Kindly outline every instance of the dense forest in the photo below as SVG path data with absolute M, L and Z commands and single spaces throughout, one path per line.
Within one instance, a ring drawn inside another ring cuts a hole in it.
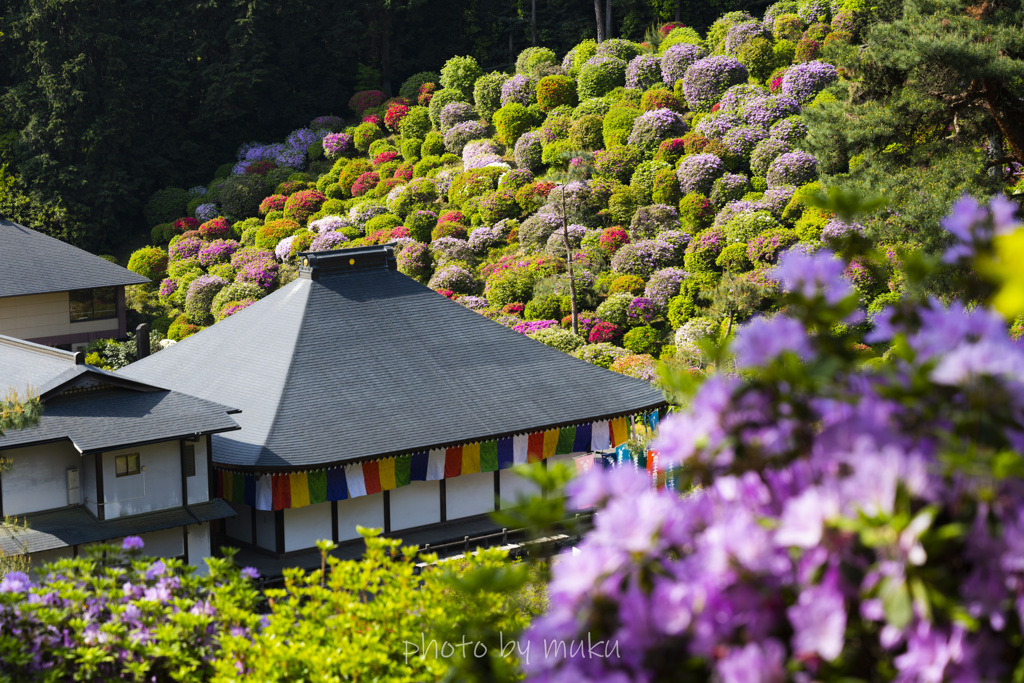
M 473 55 L 485 70 L 508 69 L 521 49 L 536 43 L 563 53 L 584 38 L 594 38 L 599 20 L 602 36 L 640 40 L 654 25 L 676 19 L 703 30 L 722 12 L 731 9 L 761 10 L 766 2 L 731 0 L 701 3 L 667 0 L 380 0 L 268 2 L 264 0 L 206 0 L 194 3 L 150 3 L 137 0 L 0 0 L 0 211 L 0 215 L 95 251 L 106 251 L 147 230 L 142 217 L 143 202 L 160 186 L 205 183 L 219 164 L 233 155 L 242 140 L 277 138 L 308 121 L 314 113 L 348 114 L 346 104 L 354 91 L 380 88 L 390 95 L 407 76 L 438 68 L 453 54 Z

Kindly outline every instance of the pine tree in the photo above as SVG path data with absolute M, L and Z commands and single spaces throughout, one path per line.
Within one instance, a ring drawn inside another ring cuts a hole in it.
M 966 193 L 983 196 L 1003 189 L 1002 174 L 988 173 L 1011 162 L 1024 163 L 1024 34 L 1024 6 L 1017 0 L 989 0 L 970 6 L 963 0 L 907 0 L 866 32 L 864 46 L 833 47 L 832 57 L 837 59 L 849 80 L 835 86 L 804 111 L 810 128 L 807 145 L 820 159 L 827 183 L 866 193 L 884 194 L 899 211 L 884 213 L 874 224 L 880 239 L 916 241 L 927 248 L 937 248 L 945 237 L 937 223 L 952 201 Z

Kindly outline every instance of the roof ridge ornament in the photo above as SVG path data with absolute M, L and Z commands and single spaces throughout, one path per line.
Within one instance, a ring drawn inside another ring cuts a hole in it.
M 394 252 L 395 243 L 379 245 L 324 251 L 299 253 L 299 277 L 316 280 L 325 275 L 330 275 L 359 270 L 397 270 L 397 263 Z

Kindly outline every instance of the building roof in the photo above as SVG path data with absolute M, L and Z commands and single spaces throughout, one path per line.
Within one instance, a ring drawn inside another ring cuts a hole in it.
M 69 440 L 79 452 L 86 453 L 158 442 L 188 436 L 239 429 L 238 425 L 230 416 L 234 409 L 210 401 L 134 380 L 81 363 L 81 354 L 72 353 L 0 335 L 0 379 L 5 385 L 0 390 L 13 389 L 23 397 L 30 391 L 43 400 L 43 415 L 35 427 L 9 431 L 0 438 L 0 450 L 37 444 Z
M 162 385 L 212 401 L 239 407 L 241 431 L 214 436 L 213 460 L 223 466 L 271 471 L 304 469 L 495 438 L 633 413 L 667 405 L 662 395 L 647 382 L 620 375 L 572 357 L 508 329 L 440 295 L 395 270 L 392 247 L 388 246 L 306 254 L 300 278 L 247 308 L 169 348 L 119 370 L 118 375 Z
M 17 518 L 18 524 L 0 525 L 0 550 L 7 555 L 39 552 L 82 544 L 99 542 L 230 517 L 236 514 L 228 503 L 218 498 L 207 502 L 99 522 L 84 506 L 73 506 L 33 513 Z
M 0 219 L 0 298 L 7 297 L 82 289 L 147 283 L 148 279 L 100 257 L 61 241 L 7 220 Z

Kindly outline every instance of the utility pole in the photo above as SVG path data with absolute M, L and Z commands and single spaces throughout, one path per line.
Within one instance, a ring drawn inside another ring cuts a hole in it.
M 565 200 L 565 185 L 563 185 L 561 196 L 562 207 L 563 239 L 566 251 L 567 269 L 569 280 L 572 326 L 572 330 L 573 334 L 578 336 L 579 332 L 578 325 L 578 312 L 573 267 L 572 253 L 567 226 L 568 228 L 568 224 Z

